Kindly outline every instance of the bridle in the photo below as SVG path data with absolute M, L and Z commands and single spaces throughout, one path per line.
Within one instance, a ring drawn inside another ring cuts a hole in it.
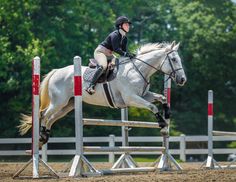
M 143 63 L 156 70 L 156 71 L 160 71 L 165 74 L 169 76 L 168 77 L 165 81 L 165 82 L 169 80 L 171 78 L 176 78 L 176 72 L 184 68 L 181 68 L 183 67 L 176 69 L 174 69 L 172 61 L 169 55 L 174 52 L 178 52 L 176 50 L 172 50 L 168 52 L 165 57 L 161 63 L 160 67 L 158 68 L 157 68 L 146 62 L 136 57 L 133 58 L 128 61 L 124 62 L 120 62 L 119 65 L 121 64 L 125 64 L 129 62 L 133 62 L 132 63 L 137 72 L 140 74 L 144 81 L 145 81 L 146 85 L 143 91 L 142 96 L 145 91 L 147 87 L 150 83 L 144 76 L 132 60 L 133 59 L 135 59 Z M 168 61 L 172 71 L 169 74 L 164 72 L 162 69 L 162 67 L 164 64 L 167 59 Z
M 176 69 L 174 69 L 172 61 L 174 61 L 170 59 L 169 54 L 171 54 L 173 52 L 178 52 L 176 50 L 173 50 L 169 51 L 166 55 L 166 56 L 162 62 L 159 70 L 161 71 L 165 74 L 169 76 L 168 77 L 166 81 L 171 78 L 176 78 L 176 72 L 183 69 L 183 67 Z M 163 72 L 165 71 L 162 71 L 162 66 L 163 66 L 166 59 L 167 58 L 169 62 L 169 66 L 170 65 L 172 71 L 170 72 L 172 73 L 168 73 L 170 74 Z

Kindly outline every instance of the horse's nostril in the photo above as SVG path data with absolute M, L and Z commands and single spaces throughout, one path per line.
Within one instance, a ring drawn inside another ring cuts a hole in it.
M 184 83 L 185 82 L 185 78 L 183 76 L 181 79 L 181 83 Z

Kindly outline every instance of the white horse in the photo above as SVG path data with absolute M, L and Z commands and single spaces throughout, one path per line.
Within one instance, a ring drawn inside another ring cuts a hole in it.
M 149 91 L 150 86 L 149 81 L 151 76 L 157 71 L 163 72 L 175 81 L 177 85 L 183 86 L 186 81 L 187 80 L 182 66 L 181 59 L 178 53 L 179 43 L 176 46 L 174 41 L 172 44 L 163 43 L 147 44 L 142 46 L 138 49 L 136 58 L 131 60 L 125 57 L 121 57 L 119 61 L 119 68 L 115 79 L 109 82 L 108 83 L 108 89 L 110 93 L 110 101 L 112 99 L 113 107 L 120 108 L 124 108 L 130 106 L 147 109 L 153 112 L 159 121 L 161 128 L 166 126 L 165 120 L 161 116 L 157 107 L 153 103 L 157 101 L 162 103 L 166 103 L 166 98 L 162 95 Z M 52 125 L 56 121 L 64 116 L 74 108 L 73 91 L 74 85 L 73 81 L 74 71 L 73 65 L 58 69 L 55 69 L 48 73 L 41 83 L 40 92 L 40 120 L 41 124 L 40 139 L 40 145 L 41 145 L 47 142 Z M 90 104 L 111 107 L 111 103 L 109 103 L 104 91 L 104 86 L 100 82 L 96 87 L 96 91 L 93 95 L 89 95 L 85 90 L 90 82 L 83 81 L 83 101 Z M 32 124 L 31 116 L 23 115 L 23 118 L 19 127 L 22 135 L 26 133 L 31 128 Z M 87 67 L 82 65 L 82 75 L 83 75 Z

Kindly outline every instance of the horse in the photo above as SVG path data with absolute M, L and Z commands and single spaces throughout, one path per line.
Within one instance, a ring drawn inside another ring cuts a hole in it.
M 155 72 L 159 71 L 169 76 L 177 85 L 182 86 L 186 83 L 187 80 L 178 51 L 180 43 L 176 44 L 173 42 L 171 43 L 151 43 L 145 44 L 137 49 L 137 53 L 135 58 L 120 57 L 118 65 L 115 65 L 120 68 L 117 70 L 116 77 L 107 83 L 107 89 L 110 94 L 110 99 L 113 103 L 112 107 L 119 108 L 124 108 L 132 106 L 140 108 L 144 108 L 150 110 L 156 117 L 159 123 L 162 128 L 166 127 L 165 119 L 160 115 L 157 106 L 153 103 L 160 102 L 164 105 L 167 101 L 164 95 L 149 91 L 150 87 L 150 78 Z M 41 146 L 47 142 L 50 134 L 51 127 L 56 121 L 64 116 L 69 112 L 74 109 L 74 78 L 73 80 L 74 72 L 74 67 L 72 65 L 58 69 L 54 69 L 45 76 L 40 87 L 40 109 L 39 114 L 41 126 L 40 129 L 40 138 L 39 145 Z M 111 103 L 108 100 L 104 90 L 104 84 L 99 82 L 96 86 L 96 91 L 92 96 L 85 91 L 89 84 L 90 83 L 82 78 L 82 100 L 88 104 L 111 107 Z M 32 118 L 28 115 L 23 115 L 19 129 L 21 135 L 23 135 L 32 127 Z M 86 66 L 82 66 L 82 75 L 84 75 L 85 71 L 88 67 Z

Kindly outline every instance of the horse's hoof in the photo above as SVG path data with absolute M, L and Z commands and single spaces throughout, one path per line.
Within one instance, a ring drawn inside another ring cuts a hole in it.
M 160 128 L 162 129 L 168 126 L 168 124 L 164 121 L 160 122 L 158 122 Z
M 43 145 L 44 145 L 42 141 L 41 143 L 39 140 L 39 150 L 41 150 Z
M 162 135 L 168 135 L 168 127 L 167 126 L 163 128 L 160 130 L 160 131 Z

